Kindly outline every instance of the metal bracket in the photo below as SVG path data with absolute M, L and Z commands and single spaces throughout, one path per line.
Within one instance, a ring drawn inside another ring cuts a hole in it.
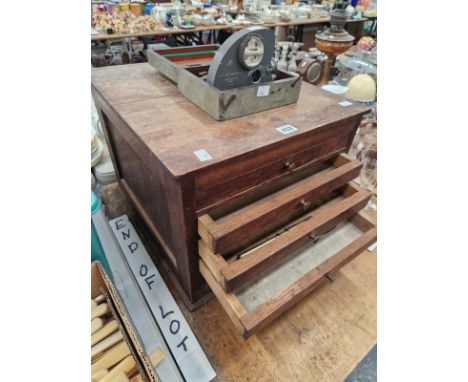
M 236 98 L 236 95 L 234 94 L 232 94 L 229 98 L 226 103 L 224 103 L 224 99 L 221 100 L 221 104 L 220 105 L 223 112 L 227 110 L 232 103 Z
M 333 277 L 330 273 L 326 273 L 325 275 L 326 276 L 324 277 L 328 279 L 330 283 L 332 283 L 337 279 Z
M 284 166 L 288 171 L 293 172 L 296 168 L 296 164 L 294 162 L 286 161 L 284 165 Z
M 301 206 L 302 205 L 303 208 L 306 209 L 310 206 L 311 203 L 303 199 L 302 198 L 299 202 Z
M 317 235 L 316 237 L 314 233 L 310 233 L 309 236 L 309 238 L 314 242 L 312 243 L 316 243 L 319 239 L 319 238 Z

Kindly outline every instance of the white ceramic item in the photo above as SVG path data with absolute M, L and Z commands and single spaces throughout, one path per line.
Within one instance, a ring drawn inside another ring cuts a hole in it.
M 374 80 L 370 75 L 366 74 L 358 74 L 351 79 L 347 85 L 349 89 L 345 95 L 348 99 L 357 101 L 362 102 L 371 102 L 375 101 L 376 95 L 376 84 Z
M 107 148 L 105 148 L 103 156 L 101 162 L 94 167 L 94 174 L 97 180 L 102 184 L 108 184 L 117 180 L 116 174 L 109 154 Z
M 97 140 L 98 144 L 97 149 L 94 150 L 94 153 L 92 150 L 91 157 L 91 167 L 93 167 L 98 164 L 101 160 L 103 155 L 104 147 L 103 143 L 101 142 L 99 138 Z
M 322 86 L 322 89 L 331 93 L 338 95 L 343 95 L 348 91 L 348 87 L 339 85 L 331 84 L 327 84 Z

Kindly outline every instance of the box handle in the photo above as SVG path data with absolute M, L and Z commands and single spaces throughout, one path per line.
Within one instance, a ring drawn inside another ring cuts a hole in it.
M 301 199 L 299 203 L 301 204 L 304 210 L 308 208 L 309 206 L 310 208 L 311 203 L 308 201 L 303 200 L 305 199 Z
M 296 168 L 297 167 L 296 163 L 288 161 L 287 160 L 284 164 L 284 166 L 288 171 L 293 172 Z

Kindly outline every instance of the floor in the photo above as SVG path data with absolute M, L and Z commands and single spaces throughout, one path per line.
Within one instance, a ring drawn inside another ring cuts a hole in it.
M 372 349 L 366 356 L 347 377 L 344 382 L 377 382 L 377 344 Z
M 318 381 L 323 382 L 350 381 L 374 381 L 372 375 L 376 371 L 365 366 L 368 353 L 374 350 L 376 343 L 376 282 L 377 248 L 372 252 L 366 251 L 336 273 L 336 280 L 317 289 L 295 306 L 257 334 L 246 340 L 241 337 L 216 299 L 212 298 L 197 309 L 191 312 L 185 307 L 179 294 L 161 264 L 157 248 L 139 220 L 131 211 L 117 188 L 108 186 L 101 191 L 108 216 L 114 217 L 126 212 L 133 222 L 148 251 L 151 255 L 213 366 L 217 374 L 215 382 L 236 381 Z M 355 369 L 359 365 L 360 374 Z

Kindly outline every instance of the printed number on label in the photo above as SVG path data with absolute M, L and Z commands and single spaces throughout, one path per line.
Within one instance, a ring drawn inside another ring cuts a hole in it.
M 288 134 L 289 134 L 298 130 L 297 128 L 289 124 L 288 124 L 281 126 L 275 129 L 279 132 L 285 135 Z

